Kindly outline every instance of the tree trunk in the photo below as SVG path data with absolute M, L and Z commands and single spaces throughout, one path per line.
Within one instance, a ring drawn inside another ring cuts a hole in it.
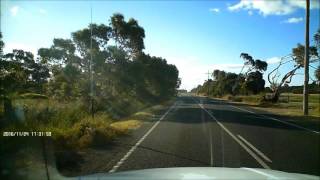
M 280 93 L 278 89 L 274 92 L 273 92 L 271 100 L 272 103 L 277 103 L 279 99 L 280 95 Z

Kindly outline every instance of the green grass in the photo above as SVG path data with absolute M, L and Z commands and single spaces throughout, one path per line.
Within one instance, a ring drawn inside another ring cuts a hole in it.
M 24 98 L 14 99 L 12 102 L 15 112 L 16 120 L 12 121 L 7 125 L 1 129 L 1 133 L 8 131 L 48 131 L 52 132 L 52 137 L 57 144 L 57 147 L 70 149 L 83 148 L 104 144 L 110 144 L 115 137 L 127 134 L 132 130 L 138 128 L 142 123 L 142 121 L 152 119 L 155 112 L 162 110 L 165 106 L 165 104 L 148 107 L 149 108 L 142 108 L 148 105 L 143 105 L 141 102 L 125 100 L 127 107 L 125 107 L 119 103 L 111 103 L 114 105 L 109 107 L 117 112 L 110 113 L 110 109 L 100 111 L 96 113 L 94 119 L 92 119 L 82 101 L 77 101 L 63 102 L 51 99 L 37 98 L 25 98 L 30 96 L 29 95 Z M 131 115 L 125 115 L 131 113 Z
M 284 94 L 281 94 L 281 98 L 286 99 L 290 100 L 288 101 L 291 102 L 302 102 L 303 98 L 303 95 L 301 94 L 286 93 L 282 93 Z M 320 99 L 320 94 L 309 94 L 309 103 L 319 103 Z
M 76 123 L 70 128 L 64 128 L 66 129 L 58 128 L 48 128 L 45 130 L 51 131 L 54 135 L 54 139 L 56 143 L 56 147 L 64 149 L 77 149 L 86 148 L 92 146 L 102 146 L 110 144 L 114 139 L 116 137 L 120 135 L 124 134 L 124 132 L 112 127 L 111 125 L 112 121 L 107 115 L 103 114 L 97 114 L 93 120 L 89 115 Z
M 30 99 L 47 99 L 49 98 L 45 95 L 34 93 L 25 93 L 23 95 L 22 93 L 19 97 L 21 98 Z
M 87 112 L 86 106 L 80 101 L 72 101 L 68 102 L 58 101 L 52 99 L 24 97 L 26 98 L 14 99 L 12 102 L 17 117 L 4 127 L 0 128 L 0 133 L 11 131 L 50 131 L 52 135 L 50 138 L 53 146 L 49 149 L 54 151 L 55 161 L 54 163 L 59 165 L 64 168 L 70 167 L 70 163 L 74 164 L 79 161 L 77 153 L 94 148 L 108 148 L 112 146 L 115 139 L 124 135 L 128 135 L 134 130 L 140 127 L 146 121 L 152 120 L 155 114 L 159 114 L 163 110 L 172 102 L 167 102 L 163 104 L 147 107 L 147 104 L 138 103 L 134 101 L 127 100 L 128 109 L 119 103 L 113 104 L 112 108 L 119 110 L 111 113 L 107 110 L 101 110 L 95 114 L 94 119 Z M 24 179 L 20 176 L 20 172 L 38 170 L 44 167 L 42 154 L 41 137 L 8 137 L 0 136 L 0 141 L 2 145 L 0 149 L 0 158 L 5 162 L 4 164 L 8 179 Z M 1 118 L 3 118 L 3 106 L 0 106 Z
M 17 99 L 12 102 L 15 112 L 15 120 L 12 120 L 6 129 L 14 128 L 24 130 L 31 130 L 35 131 L 50 127 L 60 128 L 62 129 L 71 127 L 75 123 L 88 115 L 88 114 L 83 107 L 80 101 L 67 102 L 67 103 L 49 99 Z

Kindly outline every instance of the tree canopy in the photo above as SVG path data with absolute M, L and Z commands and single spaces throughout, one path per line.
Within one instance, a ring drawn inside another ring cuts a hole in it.
M 15 50 L 11 53 L 5 54 L 1 60 L 1 74 L 2 88 L 7 94 L 14 93 L 34 92 L 46 94 L 50 97 L 63 100 L 81 99 L 88 103 L 89 97 L 93 97 L 97 108 L 105 106 L 109 99 L 118 99 L 119 102 L 124 101 L 128 98 L 143 102 L 156 102 L 165 100 L 176 95 L 176 89 L 180 86 L 179 71 L 175 66 L 167 63 L 164 58 L 151 56 L 143 52 L 145 33 L 143 28 L 139 25 L 137 20 L 130 18 L 127 22 L 122 14 L 114 14 L 110 19 L 110 24 L 91 24 L 87 27 L 71 33 L 71 39 L 54 38 L 51 47 L 38 49 L 38 56 L 37 60 L 32 53 L 21 50 Z M 0 46 L 2 52 L 3 42 L 1 41 Z

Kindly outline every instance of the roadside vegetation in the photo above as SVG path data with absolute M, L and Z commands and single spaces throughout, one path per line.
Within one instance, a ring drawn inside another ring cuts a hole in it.
M 5 44 L 1 41 L 1 116 L 1 130 L 16 130 L 51 131 L 54 138 L 63 138 L 58 136 L 71 140 L 80 138 L 88 131 L 94 131 L 95 136 L 104 136 L 109 140 L 125 131 L 118 127 L 127 127 L 111 125 L 109 124 L 127 117 L 144 108 L 169 100 L 176 95 L 176 89 L 180 84 L 177 68 L 173 65 L 167 64 L 165 59 L 148 55 L 143 52 L 145 32 L 135 19 L 130 18 L 127 22 L 122 14 L 114 14 L 110 19 L 109 24 L 91 24 L 86 28 L 73 32 L 70 39 L 54 39 L 51 48 L 40 48 L 37 56 L 22 50 L 14 50 L 10 53 L 3 54 L 2 49 Z
M 302 107 L 302 101 L 303 99 L 302 94 L 284 93 L 282 93 L 277 103 L 263 102 L 261 102 L 262 98 L 261 95 L 239 96 L 234 96 L 226 95 L 228 96 L 223 96 L 222 99 L 227 100 L 229 100 L 236 103 L 243 103 L 249 105 L 254 108 L 269 112 L 275 114 L 287 116 L 298 117 L 301 119 L 306 120 L 312 120 L 319 121 L 320 115 L 320 104 L 319 102 L 320 98 L 320 94 L 309 94 L 309 115 L 305 117 L 303 116 L 303 112 L 301 111 Z
M 302 111 L 302 98 L 303 86 L 290 86 L 292 78 L 296 75 L 298 70 L 304 67 L 304 46 L 300 44 L 292 49 L 292 53 L 281 58 L 278 65 L 267 74 L 270 87 L 265 87 L 266 81 L 262 78 L 269 65 L 266 62 L 259 59 L 255 59 L 247 53 L 241 53 L 240 57 L 244 60 L 244 64 L 240 73 L 239 74 L 218 70 L 214 70 L 212 74 L 212 79 L 209 79 L 197 87 L 191 90 L 191 92 L 199 95 L 203 95 L 217 98 L 221 98 L 235 102 L 239 102 L 248 104 L 256 108 L 262 109 L 276 114 L 292 116 L 299 116 L 300 119 L 311 119 L 315 120 L 319 119 L 320 115 L 319 102 L 320 104 L 320 68 L 319 64 L 320 42 L 320 28 L 313 37 L 314 45 L 310 47 L 310 67 L 315 69 L 313 78 L 311 78 L 312 82 L 309 86 L 309 107 L 310 111 L 309 116 L 303 116 Z M 288 72 L 281 75 L 279 69 L 283 67 L 286 63 L 290 69 L 283 69 Z
M 81 114 L 77 109 L 77 103 L 67 103 L 59 108 L 66 110 L 55 111 L 60 113 L 55 116 L 50 116 L 47 123 L 41 123 L 46 117 L 39 118 L 41 113 L 31 113 L 35 118 L 29 117 L 27 122 L 14 124 L 1 130 L 5 131 L 48 131 L 52 133 L 52 138 L 45 137 L 47 158 L 52 159 L 49 162 L 50 173 L 54 172 L 56 167 L 63 175 L 69 176 L 78 175 L 79 171 L 76 166 L 83 163 L 81 160 L 82 156 L 81 152 L 88 152 L 89 157 L 93 151 L 98 150 L 107 149 L 114 146 L 115 141 L 127 136 L 134 130 L 138 128 L 145 122 L 153 121 L 155 116 L 162 113 L 172 101 L 165 102 L 142 109 L 137 112 L 120 119 L 113 119 L 103 112 L 96 113 L 94 119 L 87 113 Z M 36 172 L 45 176 L 43 149 L 43 137 L 20 137 L 8 138 L 1 136 L 1 142 L 3 145 L 0 149 L 1 157 L 4 161 L 1 165 L 8 173 L 6 177 L 17 179 L 26 177 L 20 172 Z M 41 112 L 41 109 L 46 112 L 46 100 L 39 100 L 29 99 L 25 102 L 33 105 L 37 104 L 36 111 Z M 39 121 L 31 121 L 37 117 Z M 62 104 L 56 101 L 57 106 Z M 94 162 L 85 162 L 88 163 L 90 164 Z
M 51 137 L 45 137 L 54 141 L 56 151 L 69 150 L 76 150 L 98 146 L 111 146 L 114 139 L 127 134 L 132 130 L 139 127 L 148 117 L 153 115 L 154 109 L 145 111 L 145 109 L 168 102 L 176 96 L 180 82 L 178 69 L 174 65 L 168 64 L 164 58 L 152 56 L 143 52 L 144 46 L 145 31 L 138 23 L 138 21 L 132 18 L 126 20 L 122 14 L 114 14 L 106 24 L 91 24 L 87 27 L 71 33 L 71 39 L 54 38 L 51 47 L 40 48 L 37 55 L 23 50 L 16 49 L 11 52 L 4 54 L 3 49 L 5 45 L 0 31 L 0 55 L 1 59 L 0 76 L 1 82 L 0 93 L 0 126 L 1 134 L 5 132 L 51 132 Z M 29 138 L 8 137 L 0 136 L 2 146 L 0 154 L 8 159 L 26 145 L 24 141 Z

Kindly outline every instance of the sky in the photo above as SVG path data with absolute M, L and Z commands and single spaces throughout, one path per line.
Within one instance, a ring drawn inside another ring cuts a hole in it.
M 305 26 L 305 0 L 299 0 L 243 0 L 181 1 L 149 1 L 145 0 L 137 1 L 120 0 L 120 1 L 46 1 L 16 1 L 1 0 L 1 30 L 5 44 L 4 52 L 9 52 L 13 49 L 24 49 L 37 54 L 37 49 L 44 47 L 51 47 L 53 38 L 71 38 L 71 33 L 86 27 L 90 22 L 90 7 L 92 7 L 92 23 L 99 23 L 108 24 L 110 16 L 115 13 L 122 13 L 127 20 L 132 17 L 138 21 L 139 25 L 145 29 L 145 52 L 153 56 L 159 56 L 164 58 L 171 64 L 175 64 L 179 70 L 179 75 L 182 80 L 181 89 L 189 90 L 204 82 L 207 78 L 207 73 L 217 69 L 238 73 L 240 72 L 243 62 L 239 54 L 243 52 L 248 53 L 256 59 L 260 59 L 268 62 L 268 69 L 264 76 L 266 81 L 267 74 L 278 64 L 280 58 L 291 53 L 293 47 L 300 43 L 304 44 Z M 311 38 L 319 26 L 319 1 L 311 0 L 310 29 Z M 303 69 L 293 78 L 292 85 L 303 85 Z M 280 71 L 282 75 L 294 66 L 288 65 L 283 67 Z M 310 74 L 312 79 L 314 70 L 310 67 Z M 319 64 L 313 64 L 314 68 Z

